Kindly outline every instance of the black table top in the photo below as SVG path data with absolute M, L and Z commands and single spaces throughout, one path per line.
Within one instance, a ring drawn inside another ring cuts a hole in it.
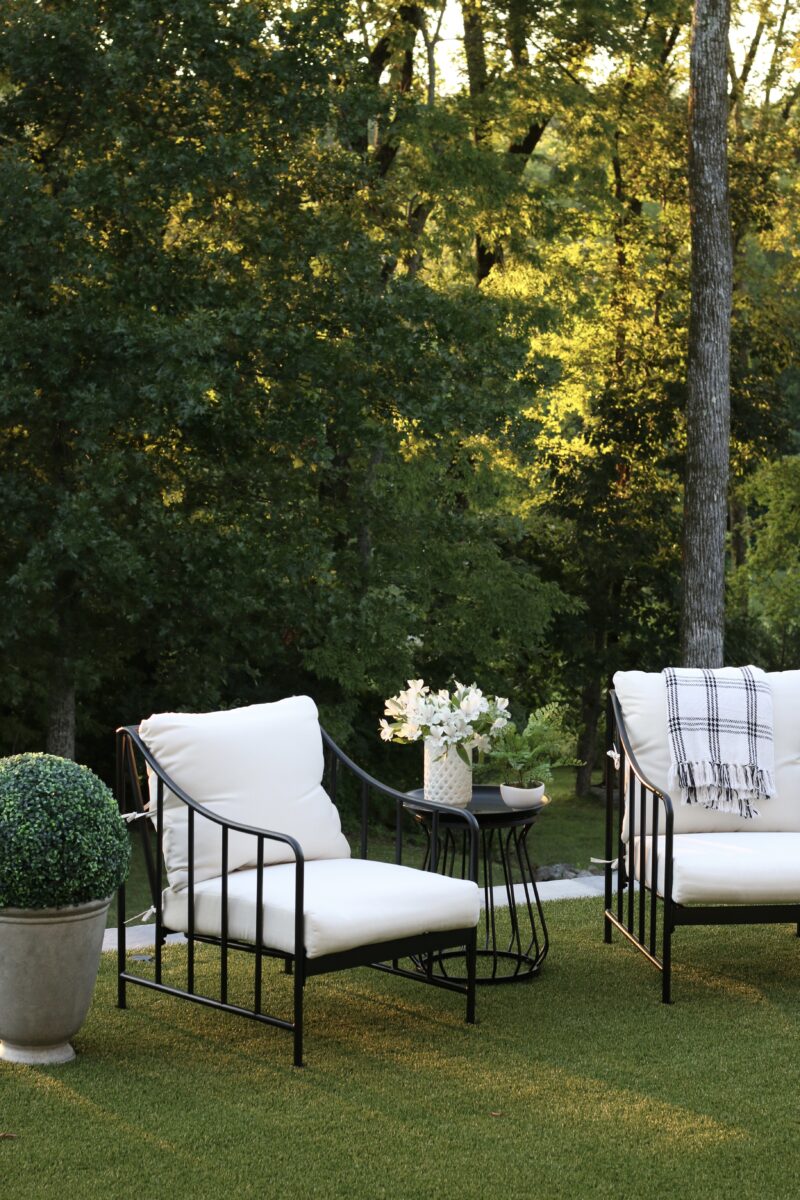
M 466 810 L 474 814 L 481 824 L 513 825 L 531 823 L 550 802 L 549 798 L 545 796 L 530 808 L 516 809 L 508 807 L 501 798 L 499 787 L 494 785 L 474 785 L 472 792 L 472 797 Z M 424 788 L 419 788 L 408 792 L 408 807 L 418 819 L 427 820 L 431 815 L 430 811 L 420 810 L 414 811 L 414 800 L 424 800 Z M 447 821 L 447 814 L 439 813 L 440 820 Z

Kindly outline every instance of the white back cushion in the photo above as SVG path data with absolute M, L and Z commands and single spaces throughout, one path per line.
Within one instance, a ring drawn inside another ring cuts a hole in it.
M 339 813 L 322 787 L 323 750 L 316 706 L 309 697 L 298 696 L 271 703 L 205 714 L 167 713 L 153 715 L 139 725 L 140 736 L 166 774 L 193 799 L 226 819 L 259 828 L 287 834 L 298 840 L 308 860 L 350 857 L 350 848 L 342 832 Z M 164 856 L 170 887 L 179 888 L 188 884 L 188 807 L 164 788 Z M 194 817 L 194 873 L 196 882 L 222 874 L 222 828 L 205 818 Z M 229 833 L 228 871 L 257 866 L 257 839 L 249 834 Z M 267 839 L 264 843 L 264 865 L 295 860 L 290 846 Z M 157 780 L 150 775 L 151 811 L 155 811 Z
M 766 673 L 773 696 L 775 768 L 777 794 L 759 804 L 760 817 L 748 820 L 734 814 L 722 813 L 695 805 L 682 805 L 677 795 L 673 796 L 675 833 L 748 831 L 773 832 L 800 832 L 800 670 Z M 670 760 L 667 726 L 666 690 L 662 673 L 616 672 L 613 683 L 622 709 L 626 730 L 639 766 L 646 778 L 661 790 L 668 792 L 667 782 Z M 624 835 L 627 841 L 627 814 Z

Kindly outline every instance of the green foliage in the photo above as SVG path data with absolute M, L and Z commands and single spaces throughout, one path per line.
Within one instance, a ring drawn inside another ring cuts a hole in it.
M 731 574 L 729 604 L 729 644 L 737 648 L 736 661 L 757 661 L 774 670 L 791 669 L 800 661 L 800 458 L 793 456 L 762 466 L 742 489 L 741 498 L 748 515 L 742 528 L 747 550 L 740 564 Z
M 677 2 L 453 5 L 440 28 L 440 5 L 260 0 L 77 0 L 70 4 L 21 0 L 0 27 L 0 395 L 0 650 L 4 659 L 3 750 L 40 747 L 60 701 L 76 690 L 80 755 L 108 769 L 109 728 L 158 709 L 214 707 L 310 691 L 336 736 L 361 758 L 381 755 L 372 734 L 385 697 L 401 678 L 473 678 L 529 707 L 557 694 L 580 716 L 579 756 L 592 765 L 603 684 L 618 666 L 659 667 L 675 655 L 679 575 L 688 253 L 685 154 L 686 5 Z M 791 446 L 797 423 L 798 304 L 796 115 L 791 42 L 768 20 L 759 35 L 772 60 L 769 89 L 746 77 L 735 47 L 730 126 L 736 257 L 732 456 L 738 483 Z M 448 21 L 467 14 L 471 37 L 457 42 Z M 775 617 L 756 628 L 775 649 Z M 444 48 L 455 48 L 457 70 L 445 71 Z
M 575 736 L 567 727 L 568 716 L 565 707 L 556 701 L 532 711 L 525 726 L 519 730 L 512 721 L 497 734 L 490 749 L 483 753 L 476 768 L 477 777 L 526 789 L 538 783 L 550 783 L 554 769 L 560 767 L 576 767 L 583 764 L 573 756 Z
M 131 849 L 126 829 L 110 790 L 92 771 L 71 761 L 45 754 L 24 754 L 0 760 L 0 907 L 41 908 L 75 905 L 106 898 L 125 880 Z
M 166 707 L 200 708 L 308 689 L 345 736 L 364 710 L 368 725 L 398 674 L 473 672 L 475 661 L 502 683 L 520 638 L 540 647 L 560 595 L 507 547 L 513 518 L 485 515 L 504 486 L 482 440 L 528 399 L 527 341 L 514 326 L 523 305 L 479 294 L 462 278 L 444 287 L 387 265 L 403 253 L 370 157 L 358 147 L 375 94 L 345 33 L 346 6 L 301 6 L 292 11 L 265 0 L 229 3 L 92 0 L 47 9 L 31 0 L 20 5 L 0 36 L 0 222 L 0 271 L 14 284 L 0 303 L 0 356 L 9 385 L 0 396 L 0 499 L 7 517 L 0 555 L 0 644 L 11 667 L 5 676 L 11 746 L 39 743 L 61 679 L 78 688 L 80 733 L 99 737 L 119 719 Z

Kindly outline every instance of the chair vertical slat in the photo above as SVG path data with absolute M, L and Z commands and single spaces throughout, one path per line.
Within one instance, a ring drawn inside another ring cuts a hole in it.
M 657 924 L 658 867 L 659 798 L 656 794 L 652 792 L 653 802 L 652 836 L 651 871 L 650 914 L 650 941 L 649 946 L 650 952 L 655 958 L 656 952 Z
M 604 879 L 604 905 L 606 913 L 611 910 L 613 894 L 613 821 L 614 775 L 610 757 L 614 744 L 613 709 L 610 692 L 608 691 L 606 705 L 606 755 L 604 759 L 605 804 Z M 604 937 L 607 942 L 611 942 L 611 921 L 605 916 L 604 923 Z
M 304 916 L 304 860 L 296 861 L 294 943 L 295 947 L 294 970 L 294 987 L 293 991 L 294 1003 L 294 1066 L 303 1067 L 303 997 L 305 977 Z
M 264 866 L 264 837 L 260 835 L 257 839 L 257 875 L 256 898 L 256 944 L 254 978 L 254 1009 L 256 1013 L 261 1013 L 263 958 L 263 888 Z
M 432 815 L 431 832 L 431 848 L 430 869 L 435 873 L 438 867 L 439 847 L 439 813 L 434 811 Z
M 128 768 L 128 779 L 134 796 L 137 811 L 144 811 L 145 807 L 138 773 L 135 748 L 131 739 L 127 735 L 125 739 Z M 151 896 L 155 897 L 156 889 L 156 877 L 154 859 L 150 837 L 150 821 L 136 821 L 139 828 Z
M 156 916 L 155 976 L 158 983 L 162 981 L 163 906 L 163 880 L 162 876 L 163 864 L 163 799 L 164 786 L 162 780 L 159 776 L 157 783 L 156 820 L 157 832 L 157 852 L 155 868 L 156 878 L 156 894 L 155 898 Z
M 471 933 L 466 948 L 467 996 L 467 1004 L 466 1021 L 470 1024 L 475 1024 L 477 955 L 477 926 Z
M 639 787 L 640 809 L 639 857 L 639 940 L 643 945 L 645 941 L 646 871 L 646 844 L 647 840 L 646 831 L 646 800 L 647 790 L 640 780 Z
M 485 859 L 485 868 L 487 872 L 485 879 L 485 901 L 487 908 L 490 912 L 489 918 L 490 940 L 486 946 L 497 947 L 496 907 L 493 901 L 492 894 L 494 884 L 493 879 L 494 845 L 496 829 L 489 829 L 485 838 L 488 844 Z M 498 956 L 493 953 L 491 978 L 494 980 L 497 976 Z
M 126 963 L 126 896 L 124 878 L 117 891 L 117 954 L 118 976 L 118 1007 L 126 1008 L 126 994 L 125 981 L 122 977 Z M 116 733 L 115 780 L 115 791 L 118 807 L 121 814 L 127 811 L 125 760 L 127 735 L 121 729 Z
M 190 993 L 194 991 L 195 961 L 195 942 L 194 938 L 195 926 L 195 811 L 189 807 L 188 812 L 188 921 L 187 944 L 187 988 Z
M 627 928 L 630 933 L 634 933 L 634 894 L 636 815 L 635 791 L 636 779 L 628 763 L 627 781 L 628 780 L 627 794 L 628 838 L 626 846 L 626 860 L 629 867 L 628 876 L 628 911 Z
M 456 871 L 456 864 L 457 848 L 454 831 L 448 827 L 445 832 L 445 866 L 444 873 L 450 877 L 455 877 Z
M 361 859 L 367 859 L 368 855 L 368 827 L 369 805 L 369 786 L 366 781 L 362 781 L 361 788 L 361 826 L 360 855 Z
M 623 841 L 623 830 L 625 801 L 624 790 L 627 767 L 627 760 L 623 746 L 620 744 L 620 767 L 618 773 L 618 815 L 617 848 L 617 918 L 621 925 L 623 921 L 623 881 L 625 877 L 625 845 Z
M 491 932 L 490 927 L 490 912 L 494 908 L 489 902 L 489 896 L 488 889 L 491 876 L 490 871 L 489 859 L 490 843 L 494 832 L 490 830 L 487 835 L 481 838 L 481 865 L 483 876 L 483 882 L 484 902 L 483 906 L 484 920 L 484 949 L 488 948 L 492 943 L 490 939 Z
M 222 870 L 221 927 L 220 991 L 222 1003 L 227 1003 L 228 975 L 228 863 L 228 827 L 222 826 L 222 853 L 221 866 Z
M 403 843 L 402 834 L 403 807 L 401 801 L 396 801 L 395 806 L 395 863 L 401 866 L 402 862 Z
M 664 874 L 665 880 L 662 916 L 662 934 L 663 938 L 662 961 L 662 1002 L 671 1004 L 671 941 L 673 925 L 672 903 L 673 865 L 672 856 L 669 852 L 671 841 L 671 830 L 668 815 L 665 824 L 665 866 Z

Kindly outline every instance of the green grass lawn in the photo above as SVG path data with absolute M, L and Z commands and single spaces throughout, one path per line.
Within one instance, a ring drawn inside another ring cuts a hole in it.
M 290 1035 L 131 986 L 125 1013 L 115 1007 L 114 957 L 105 955 L 91 1013 L 75 1044 L 80 1058 L 68 1066 L 45 1069 L 0 1065 L 0 1132 L 17 1136 L 0 1140 L 0 1191 L 5 1200 L 147 1200 L 157 1197 L 327 1198 L 540 1198 L 791 1197 L 800 1165 L 800 945 L 791 926 L 681 930 L 675 938 L 674 1006 L 660 1005 L 658 973 L 621 941 L 603 945 L 600 903 L 585 899 L 547 905 L 552 949 L 538 980 L 478 992 L 478 1027 L 464 1025 L 462 998 L 364 969 L 311 980 L 307 989 L 306 1069 L 292 1069 Z M 270 1000 L 289 1012 L 291 981 L 273 966 L 268 973 Z M 167 949 L 168 971 L 183 971 L 183 948 Z
M 529 841 L 531 856 L 537 865 L 568 862 L 580 868 L 588 867 L 591 857 L 602 857 L 604 841 L 604 802 L 598 793 L 587 799 L 578 799 L 574 793 L 574 771 L 564 769 L 556 772 L 554 783 L 548 790 L 551 800 L 532 830 Z M 151 903 L 139 836 L 133 836 L 134 853 L 127 888 L 126 910 L 130 917 L 147 909 Z M 388 827 L 375 826 L 370 831 L 369 857 L 394 862 L 394 834 Z M 424 852 L 424 837 L 409 820 L 409 831 L 403 843 L 406 849 L 405 860 L 416 866 L 421 863 Z M 354 852 L 358 851 L 359 837 L 357 826 L 352 822 L 345 827 Z M 112 901 L 108 917 L 108 926 L 116 925 L 116 901 Z

